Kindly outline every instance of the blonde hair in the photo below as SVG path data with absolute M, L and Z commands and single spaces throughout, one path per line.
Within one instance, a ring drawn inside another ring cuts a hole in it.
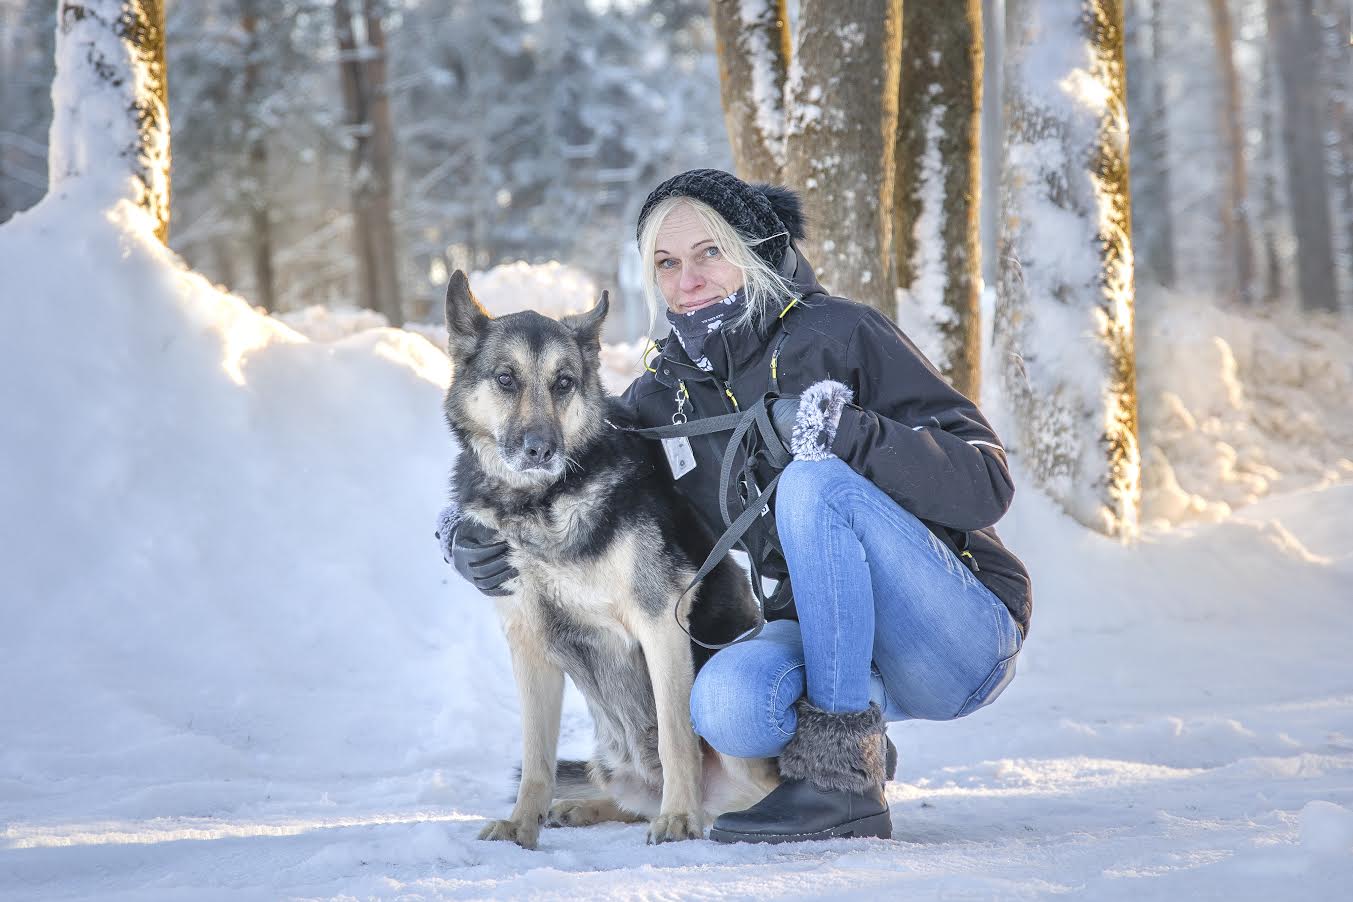
M 750 239 L 738 232 L 711 206 L 691 197 L 673 196 L 663 200 L 653 207 L 643 224 L 639 238 L 643 275 L 642 282 L 645 301 L 650 313 L 650 333 L 656 324 L 661 313 L 668 305 L 658 286 L 656 266 L 653 261 L 659 228 L 673 210 L 682 205 L 689 207 L 709 233 L 726 260 L 742 273 L 745 302 L 742 311 L 729 322 L 735 327 L 758 323 L 768 315 L 778 315 L 790 301 L 799 297 L 791 282 L 782 276 L 753 250 L 754 246 L 775 236 L 767 236 L 761 239 Z

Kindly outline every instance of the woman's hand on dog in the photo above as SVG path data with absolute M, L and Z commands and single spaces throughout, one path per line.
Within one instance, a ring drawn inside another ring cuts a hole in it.
M 506 596 L 513 593 L 503 585 L 518 575 L 518 571 L 507 560 L 509 547 L 495 531 L 473 520 L 447 517 L 444 512 L 435 536 L 442 544 L 444 560 L 454 565 L 458 572 L 484 594 L 490 596 Z

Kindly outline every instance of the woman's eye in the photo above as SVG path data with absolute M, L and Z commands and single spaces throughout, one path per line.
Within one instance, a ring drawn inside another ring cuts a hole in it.
M 574 385 L 574 379 L 569 376 L 561 376 L 556 380 L 555 387 L 558 392 L 568 392 Z
M 718 246 L 711 246 L 706 248 L 704 252 L 704 257 L 716 257 L 720 254 Z
M 672 269 L 677 264 L 675 258 L 666 258 L 658 261 L 657 266 L 658 269 Z
M 512 375 L 507 373 L 501 373 L 496 376 L 498 384 L 504 388 L 510 389 L 514 386 L 515 381 Z

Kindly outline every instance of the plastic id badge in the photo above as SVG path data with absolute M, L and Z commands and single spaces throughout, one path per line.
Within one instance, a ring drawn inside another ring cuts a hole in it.
M 665 452 L 675 481 L 697 467 L 689 439 L 685 437 L 663 439 L 661 443 Z

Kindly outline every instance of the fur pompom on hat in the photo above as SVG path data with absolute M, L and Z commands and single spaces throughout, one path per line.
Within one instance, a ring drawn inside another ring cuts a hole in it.
M 747 183 L 731 173 L 715 169 L 693 169 L 668 179 L 650 193 L 639 214 L 636 235 L 640 234 L 651 210 L 660 202 L 671 197 L 689 197 L 707 204 L 717 212 L 737 231 L 751 242 L 754 252 L 774 268 L 778 267 L 791 240 L 802 240 L 805 236 L 805 221 L 800 198 L 796 192 L 784 186 Z

